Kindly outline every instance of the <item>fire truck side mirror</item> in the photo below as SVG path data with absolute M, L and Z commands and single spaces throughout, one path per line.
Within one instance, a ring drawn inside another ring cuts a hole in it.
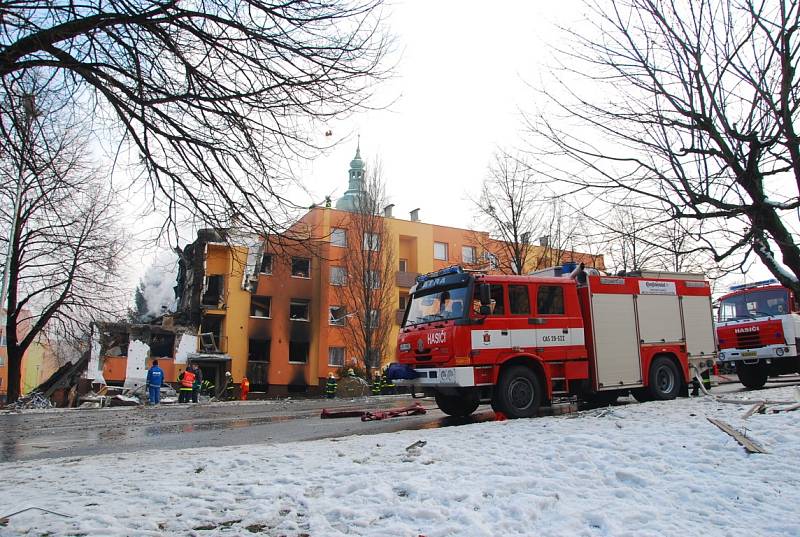
M 491 312 L 491 302 L 490 287 L 488 284 L 482 283 L 479 287 L 480 309 L 479 313 L 482 315 L 489 315 Z

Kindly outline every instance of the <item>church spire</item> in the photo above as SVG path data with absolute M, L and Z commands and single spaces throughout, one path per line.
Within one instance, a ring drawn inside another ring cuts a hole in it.
M 360 154 L 360 134 L 358 138 L 356 153 L 350 164 L 348 188 L 344 194 L 336 203 L 336 208 L 341 210 L 354 211 L 357 206 L 357 201 L 364 193 L 364 180 L 365 166 Z

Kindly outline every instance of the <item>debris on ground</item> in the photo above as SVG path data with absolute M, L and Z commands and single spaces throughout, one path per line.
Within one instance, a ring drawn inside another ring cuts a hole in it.
M 427 444 L 427 441 L 421 440 L 419 440 L 415 442 L 406 447 L 406 451 L 410 451 L 423 447 Z
M 709 417 L 707 420 L 735 439 L 739 444 L 743 446 L 748 453 L 761 453 L 765 454 L 768 453 L 765 449 L 747 437 L 742 433 L 734 428 L 728 423 Z
M 361 421 L 376 421 L 394 417 L 418 415 L 426 414 L 427 410 L 418 403 L 413 404 L 405 407 L 388 409 L 387 410 L 367 411 L 361 417 Z
M 360 417 L 362 421 L 376 421 L 394 417 L 426 414 L 427 409 L 418 403 L 413 404 L 405 407 L 401 407 L 382 410 L 366 410 L 354 409 L 334 410 L 322 409 L 320 416 L 321 419 Z
M 14 516 L 28 511 L 35 510 L 41 511 L 47 513 L 66 518 L 72 518 L 72 516 L 59 513 L 42 508 L 36 507 L 29 507 L 4 516 L 0 516 L 0 526 L 7 526 L 10 518 Z
M 49 398 L 45 396 L 42 392 L 37 391 L 33 391 L 21 397 L 14 402 L 6 405 L 6 409 L 16 410 L 27 409 L 48 409 L 54 406 Z

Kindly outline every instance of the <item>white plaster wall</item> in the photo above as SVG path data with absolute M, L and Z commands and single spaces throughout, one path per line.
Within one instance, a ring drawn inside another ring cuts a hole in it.
M 177 364 L 186 364 L 188 354 L 197 352 L 197 336 L 191 334 L 185 333 L 180 335 L 176 347 L 174 363 Z
M 97 328 L 93 328 L 91 336 L 90 347 L 90 360 L 85 373 L 84 374 L 84 378 L 91 379 L 95 382 L 106 384 L 102 374 L 102 365 L 100 361 L 100 351 L 101 347 L 100 342 L 100 332 Z
M 124 384 L 124 388 L 135 388 L 145 384 L 147 372 L 146 364 L 146 360 L 149 355 L 150 348 L 148 344 L 138 340 L 131 340 L 128 347 L 127 358 L 126 378 Z

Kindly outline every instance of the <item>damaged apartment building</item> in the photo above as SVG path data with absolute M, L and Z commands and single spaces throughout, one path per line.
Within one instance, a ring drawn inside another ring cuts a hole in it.
M 341 286 L 349 285 L 344 265 L 349 252 L 375 244 L 350 226 L 357 197 L 363 195 L 364 164 L 358 150 L 350 165 L 348 189 L 334 207 L 312 207 L 287 233 L 292 234 L 293 242 L 281 237 L 257 237 L 233 229 L 199 231 L 196 240 L 179 251 L 179 271 L 176 288 L 177 310 L 156 325 L 105 325 L 93 338 L 91 374 L 103 377 L 106 382 L 134 387 L 142 382 L 152 359 L 157 358 L 169 382 L 174 382 L 189 360 L 198 362 L 205 377 L 220 385 L 225 371 L 230 371 L 238 384 L 246 375 L 252 392 L 278 396 L 290 393 L 319 393 L 328 374 L 363 361 L 355 352 L 346 325 L 364 317 L 364 312 L 347 312 L 341 302 Z M 488 233 L 423 223 L 416 208 L 407 220 L 393 217 L 391 205 L 383 213 L 392 254 L 394 303 L 392 309 L 394 323 L 389 337 L 388 354 L 377 358 L 382 366 L 394 360 L 394 344 L 410 289 L 417 275 L 457 264 L 473 266 L 487 255 L 483 248 L 490 240 Z M 602 269 L 602 257 L 568 252 L 571 259 Z

